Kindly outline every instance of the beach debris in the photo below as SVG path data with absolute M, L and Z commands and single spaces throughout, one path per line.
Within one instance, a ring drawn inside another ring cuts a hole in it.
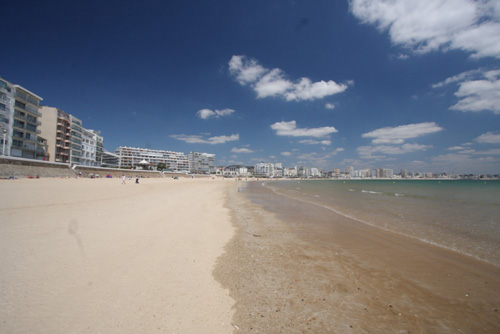
M 233 327 L 237 330 L 239 330 L 239 327 L 236 325 L 232 324 Z
M 251 234 L 255 237 L 261 237 L 261 235 L 255 234 Z

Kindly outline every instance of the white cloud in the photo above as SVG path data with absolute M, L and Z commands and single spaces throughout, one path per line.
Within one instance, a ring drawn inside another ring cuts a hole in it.
M 299 143 L 302 144 L 315 145 L 319 144 L 324 145 L 331 145 L 331 141 L 329 140 L 322 140 L 320 141 L 316 140 L 312 140 L 309 139 L 305 140 L 300 140 Z
M 227 108 L 226 109 L 218 110 L 212 111 L 214 110 L 206 109 L 202 109 L 197 112 L 197 116 L 202 119 L 206 119 L 213 118 L 211 117 L 217 118 L 225 116 L 228 116 L 235 112 L 235 110 Z
M 290 156 L 293 154 L 290 152 L 281 152 L 281 155 L 286 156 Z
M 496 114 L 500 114 L 500 79 L 494 80 L 475 80 L 462 82 L 458 90 L 455 94 L 459 99 L 459 101 L 449 109 L 467 111 L 477 112 L 487 110 L 491 110 Z
M 187 143 L 194 144 L 222 144 L 231 141 L 239 141 L 239 134 L 233 134 L 229 136 L 217 136 L 205 138 L 200 135 L 190 135 L 181 134 L 177 135 L 170 135 L 170 137 Z
M 361 158 L 372 158 L 374 153 L 388 154 L 393 155 L 404 154 L 413 152 L 418 151 L 424 151 L 433 147 L 429 145 L 411 144 L 406 143 L 400 146 L 394 145 L 363 146 L 359 147 L 358 146 L 357 150 Z
M 245 56 L 240 56 L 234 55 L 229 62 L 229 68 L 230 72 L 234 75 L 239 83 L 243 85 L 254 82 L 260 78 L 268 70 L 261 66 L 257 61 L 253 59 L 249 59 Z
M 476 76 L 482 72 L 481 70 L 471 70 L 469 71 L 463 72 L 457 75 L 451 77 L 441 82 L 432 85 L 432 88 L 439 88 L 447 85 L 452 83 L 459 82 L 470 79 Z
M 316 137 L 318 138 L 325 137 L 332 133 L 339 132 L 333 127 L 306 128 L 296 128 L 296 121 L 291 121 L 287 122 L 283 121 L 281 122 L 277 122 L 271 125 L 271 128 L 276 131 L 276 134 L 280 136 L 306 137 Z
M 254 59 L 249 59 L 248 57 L 240 55 L 233 55 L 229 63 L 229 71 L 241 85 L 250 85 L 257 94 L 257 98 L 274 97 L 281 97 L 289 101 L 315 100 L 340 93 L 346 90 L 354 82 L 350 81 L 344 84 L 339 84 L 332 80 L 313 82 L 311 79 L 304 77 L 295 82 L 288 80 L 284 72 L 280 68 L 268 69 L 263 67 Z
M 491 132 L 487 132 L 474 139 L 476 141 L 480 143 L 495 144 L 500 144 L 500 133 L 496 134 Z
M 465 148 L 461 146 L 456 146 L 452 147 L 449 147 L 448 150 L 453 151 L 457 151 L 464 150 Z
M 458 49 L 472 53 L 472 57 L 493 57 L 500 58 L 500 8 L 497 0 L 474 1 L 470 0 L 428 0 L 406 1 L 368 0 L 351 0 L 350 5 L 350 10 L 362 23 L 375 25 L 381 31 L 388 31 L 391 41 L 395 44 L 401 45 L 417 53 L 423 53 L 441 50 Z
M 325 106 L 326 109 L 330 109 L 330 110 L 335 108 L 335 105 L 331 103 L 326 103 Z
M 422 123 L 405 125 L 394 127 L 388 127 L 382 128 L 366 133 L 361 136 L 364 138 L 375 138 L 371 140 L 373 144 L 402 144 L 407 139 L 419 137 L 428 134 L 438 132 L 443 130 L 443 128 L 439 127 L 436 123 L 432 122 Z
M 449 109 L 456 110 L 474 112 L 478 112 L 488 110 L 492 111 L 496 114 L 500 114 L 500 69 L 490 70 L 479 69 L 475 70 L 467 71 L 451 77 L 439 83 L 432 85 L 433 88 L 439 88 L 449 84 L 458 83 L 458 89 L 455 93 L 459 101 Z
M 231 152 L 238 153 L 253 153 L 254 151 L 250 149 L 246 148 L 233 148 L 232 147 Z

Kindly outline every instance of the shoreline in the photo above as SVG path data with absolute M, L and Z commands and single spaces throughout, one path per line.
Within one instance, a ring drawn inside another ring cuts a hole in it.
M 500 269 L 454 252 L 399 235 L 374 228 L 338 215 L 326 209 L 296 202 L 250 181 L 246 186 L 253 187 L 250 194 L 242 188 L 230 193 L 228 206 L 233 212 L 233 222 L 238 232 L 226 247 L 226 252 L 219 259 L 215 274 L 236 301 L 234 323 L 243 332 L 300 332 L 309 330 L 319 332 L 454 332 L 474 333 L 480 331 L 495 332 L 500 330 L 499 304 Z M 331 222 L 327 227 L 323 221 Z

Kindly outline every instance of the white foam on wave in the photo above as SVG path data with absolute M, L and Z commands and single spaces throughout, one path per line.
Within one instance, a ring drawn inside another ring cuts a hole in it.
M 365 190 L 360 191 L 363 193 L 378 194 L 383 194 L 382 192 L 378 192 Z

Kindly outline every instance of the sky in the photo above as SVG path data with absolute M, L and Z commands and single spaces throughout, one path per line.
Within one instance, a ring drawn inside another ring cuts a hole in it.
M 112 152 L 119 146 L 126 146 L 187 152 L 194 151 L 216 154 L 216 165 L 244 164 L 251 165 L 261 162 L 281 162 L 285 167 L 306 166 L 329 170 L 351 166 L 357 169 L 390 168 L 399 171 L 500 174 L 500 1 L 442 0 L 335 0 L 271 1 L 267 0 L 175 1 L 18 1 L 3 6 L 0 15 L 4 28 L 0 58 L 0 76 L 41 96 L 44 105 L 56 107 L 81 119 L 85 128 L 102 131 L 105 149 Z

